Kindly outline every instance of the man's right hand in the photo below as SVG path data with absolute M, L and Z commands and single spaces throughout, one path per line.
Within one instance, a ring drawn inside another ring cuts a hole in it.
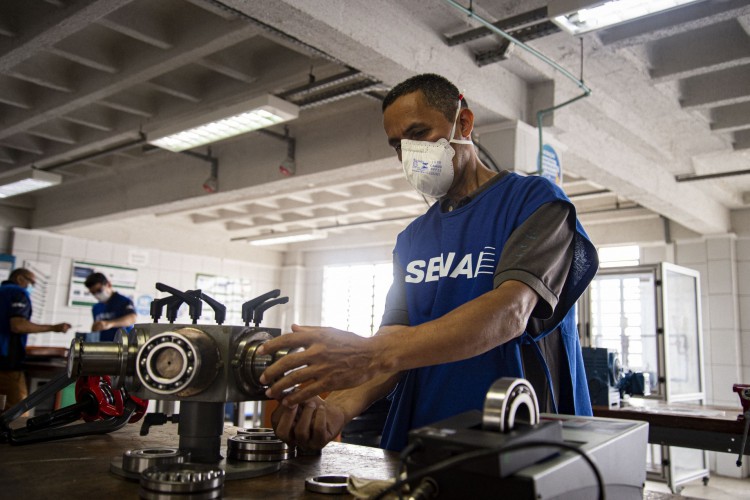
M 58 332 L 64 333 L 68 331 L 69 328 L 71 328 L 71 324 L 67 323 L 61 323 L 53 325 L 53 331 Z
M 291 445 L 296 445 L 309 450 L 320 450 L 340 433 L 346 423 L 346 417 L 343 410 L 340 406 L 316 396 L 291 408 L 281 405 L 272 413 L 272 424 L 276 434 L 279 438 Z

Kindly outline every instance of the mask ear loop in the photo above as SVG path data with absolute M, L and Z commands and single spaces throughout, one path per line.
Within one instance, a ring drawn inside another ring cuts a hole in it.
M 449 142 L 452 143 L 462 144 L 466 144 L 470 145 L 473 144 L 473 140 L 455 139 L 453 138 L 455 131 L 457 123 L 461 110 L 461 104 L 463 100 L 464 96 L 463 90 L 459 95 L 458 106 L 451 130 Z

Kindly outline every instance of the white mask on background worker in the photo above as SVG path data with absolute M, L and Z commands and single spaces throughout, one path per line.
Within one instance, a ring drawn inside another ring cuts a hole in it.
M 401 139 L 401 156 L 403 169 L 407 179 L 414 189 L 423 195 L 435 198 L 441 198 L 447 194 L 453 182 L 454 174 L 453 159 L 456 153 L 450 143 L 463 144 L 473 144 L 472 140 L 454 139 L 456 125 L 461 109 L 461 101 L 464 95 L 460 95 L 458 103 L 458 107 L 448 139 L 442 138 L 436 142 Z
M 100 302 L 102 303 L 107 302 L 112 295 L 112 290 L 108 288 L 101 288 L 103 289 L 98 292 L 92 295 Z

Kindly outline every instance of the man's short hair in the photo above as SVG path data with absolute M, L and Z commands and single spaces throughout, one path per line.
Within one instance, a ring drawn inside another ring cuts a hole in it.
M 104 286 L 110 283 L 107 278 L 104 274 L 98 272 L 94 272 L 87 277 L 85 281 L 85 286 L 90 289 L 92 287 L 97 284 L 102 284 L 100 285 Z
M 7 279 L 13 283 L 17 283 L 17 279 L 20 277 L 28 278 L 32 273 L 31 271 L 25 268 L 17 268 L 12 271 Z
M 456 113 L 456 104 L 459 98 L 460 93 L 457 87 L 447 79 L 437 74 L 426 73 L 414 76 L 400 83 L 391 89 L 384 99 L 382 106 L 383 113 L 395 100 L 403 96 L 417 91 L 421 91 L 425 98 L 429 106 L 439 111 L 450 121 L 454 120 Z M 462 106 L 467 106 L 462 100 Z

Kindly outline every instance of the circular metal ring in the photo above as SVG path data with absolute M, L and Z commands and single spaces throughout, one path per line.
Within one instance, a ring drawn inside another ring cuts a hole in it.
M 255 437 L 266 436 L 270 436 L 275 437 L 275 431 L 271 428 L 237 428 L 237 435 L 246 435 Z
M 485 430 L 508 432 L 514 428 L 516 421 L 534 425 L 539 424 L 539 410 L 538 401 L 534 390 L 530 383 L 524 379 L 506 377 L 495 381 L 490 388 L 485 399 L 482 423 Z
M 150 467 L 141 474 L 140 484 L 142 489 L 150 492 L 171 494 L 176 493 L 199 493 L 220 490 L 223 485 L 225 473 L 220 467 L 203 464 L 186 463 Z
M 295 458 L 296 454 L 295 449 L 288 449 L 290 450 L 268 452 L 258 451 L 248 451 L 234 450 L 228 451 L 228 456 L 230 459 L 244 462 L 277 462 L 290 459 Z
M 239 434 L 228 438 L 228 447 L 231 446 L 239 450 L 248 451 L 275 451 L 288 449 L 288 445 L 283 441 L 272 435 L 266 435 L 256 436 L 248 434 Z
M 349 476 L 345 475 L 325 475 L 323 476 L 319 476 L 307 478 L 305 481 L 305 489 L 312 492 L 327 494 L 345 494 L 348 492 L 347 488 L 347 484 Z
M 122 464 L 122 468 L 127 472 L 139 474 L 150 467 L 178 463 L 183 463 L 188 461 L 190 457 L 189 452 L 181 451 L 176 448 L 142 448 L 138 449 L 128 450 L 123 453 Z
M 139 379 L 152 392 L 165 395 L 177 393 L 190 384 L 199 369 L 199 356 L 192 344 L 182 335 L 175 332 L 166 332 L 151 337 L 138 352 L 136 360 L 136 368 Z M 157 369 L 155 365 L 159 362 L 158 353 L 162 354 L 168 349 L 177 354 L 182 365 L 179 369 L 177 376 L 164 377 Z

